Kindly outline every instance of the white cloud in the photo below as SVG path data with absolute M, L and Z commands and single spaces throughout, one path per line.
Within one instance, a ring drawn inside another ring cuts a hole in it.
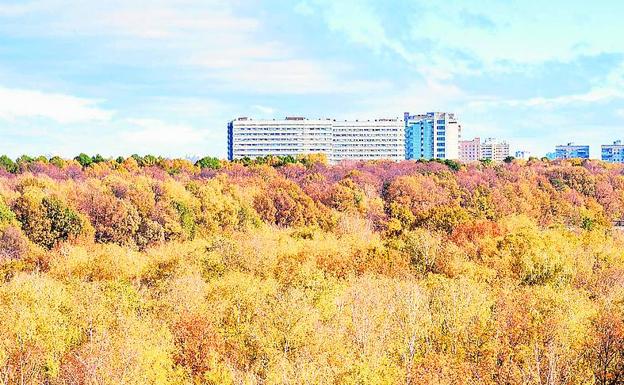
M 135 107 L 136 115 L 160 116 L 165 117 L 176 116 L 187 119 L 199 119 L 206 120 L 210 118 L 214 118 L 224 114 L 228 114 L 234 107 L 215 99 L 181 97 L 154 97 L 144 100 L 144 102 Z
M 268 115 L 273 115 L 276 111 L 276 109 L 271 107 L 260 105 L 255 105 L 251 107 L 263 114 Z
M 155 147 L 188 145 L 203 141 L 208 135 L 207 131 L 199 129 L 189 125 L 181 124 L 173 124 L 155 119 L 128 119 L 127 121 L 131 126 L 135 127 L 121 133 L 121 137 L 123 140 L 140 147 L 146 147 L 150 148 Z
M 468 104 L 472 107 L 491 107 L 498 106 L 521 107 L 531 107 L 552 108 L 564 106 L 577 103 L 593 103 L 608 102 L 616 99 L 620 99 L 624 98 L 624 91 L 611 88 L 595 88 L 585 93 L 565 95 L 550 98 L 542 97 L 538 97 L 523 99 L 501 99 L 487 98 L 471 102 Z
M 345 118 L 355 118 L 364 116 L 370 118 L 387 118 L 402 117 L 402 112 L 420 113 L 430 111 L 443 111 L 458 112 L 457 108 L 468 100 L 469 96 L 460 88 L 448 82 L 441 82 L 432 78 L 428 78 L 423 81 L 416 81 L 400 89 L 386 90 L 363 97 L 351 112 Z
M 238 30 L 248 31 L 256 28 L 258 24 L 255 19 L 235 16 L 230 11 L 232 2 L 221 0 L 152 0 L 147 3 L 141 0 L 74 1 L 70 0 L 37 0 L 28 2 L 0 5 L 0 16 L 11 17 L 29 14 L 42 17 L 36 27 L 32 25 L 25 26 L 25 33 L 39 34 L 37 33 L 83 35 L 93 34 L 98 36 L 113 35 L 122 35 L 127 37 L 150 38 L 162 38 L 201 33 Z
M 19 16 L 43 10 L 49 5 L 44 1 L 33 1 L 29 2 L 25 2 L 5 4 L 0 4 L 0 17 L 12 17 Z
M 330 30 L 343 33 L 354 43 L 361 44 L 369 47 L 378 53 L 385 49 L 388 49 L 402 57 L 411 61 L 413 57 L 399 40 L 390 38 L 376 11 L 368 4 L 364 1 L 360 0 L 344 0 L 340 1 L 324 0 L 317 0 L 316 2 L 322 12 L 324 18 Z
M 197 3 L 191 6 L 177 5 L 173 2 L 152 4 L 147 8 L 142 4 L 126 2 L 117 9 L 107 9 L 86 23 L 81 25 L 84 31 L 100 34 L 113 34 L 141 38 L 158 39 L 184 37 L 195 35 L 195 39 L 209 39 L 221 36 L 226 32 L 248 33 L 257 30 L 259 22 L 255 19 L 235 16 L 228 12 L 226 7 L 215 2 Z M 72 25 L 81 24 L 79 20 L 75 20 Z
M 206 78 L 213 80 L 218 86 L 229 90 L 265 94 L 294 94 L 378 92 L 388 89 L 390 83 L 383 81 L 348 80 L 348 67 L 342 66 L 338 63 L 327 63 L 315 61 L 296 59 L 285 59 L 281 60 L 253 61 L 242 61 L 230 67 L 221 69 L 214 69 L 205 74 Z
M 98 107 L 98 101 L 90 99 L 86 99 L 68 95 L 55 93 L 47 93 L 35 90 L 11 89 L 10 88 L 0 87 L 0 118 L 9 120 L 13 120 L 19 118 L 45 118 L 53 120 L 60 123 L 76 123 L 92 121 L 103 121 L 111 119 L 113 112 Z
M 224 0 L 153 0 L 146 6 L 145 2 L 137 0 L 113 0 L 102 2 L 85 1 L 77 3 L 69 0 L 39 0 L 47 6 L 33 11 L 42 15 L 40 22 L 21 25 L 18 18 L 4 29 L 18 35 L 89 37 L 104 38 L 106 54 L 95 54 L 115 63 L 126 64 L 135 58 L 176 68 L 182 71 L 193 70 L 200 79 L 209 81 L 218 90 L 255 94 L 306 94 L 371 92 L 387 86 L 386 82 L 353 79 L 352 68 L 336 61 L 314 58 L 304 48 L 275 40 L 269 31 L 270 18 L 243 16 L 239 9 L 240 3 Z M 375 42 L 379 34 L 384 34 L 380 24 L 366 25 L 373 21 L 372 16 L 360 24 L 361 29 L 352 36 L 357 41 L 368 41 L 367 34 L 375 33 Z M 394 42 L 384 37 L 386 46 L 394 46 Z M 341 29 L 340 20 L 336 20 L 335 28 Z M 306 10 L 302 4 L 298 11 Z M 97 44 L 93 50 L 101 48 Z M 395 47 L 398 52 L 403 47 Z

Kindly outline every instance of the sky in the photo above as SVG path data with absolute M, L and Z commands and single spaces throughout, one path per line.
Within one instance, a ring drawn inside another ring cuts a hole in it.
M 572 142 L 591 145 L 591 157 L 600 157 L 599 146 L 624 138 L 624 12 L 624 2 L 617 0 L 479 0 L 413 1 L 323 0 L 72 0 L 0 0 L 0 152 L 15 157 L 22 154 L 74 156 L 81 152 L 111 156 L 147 153 L 172 157 L 193 155 L 226 157 L 226 122 L 240 116 L 271 118 L 294 116 L 370 119 L 403 116 L 403 112 L 455 111 L 463 126 L 463 139 L 495 137 L 509 141 L 512 150 L 528 150 L 538 157 L 554 150 L 554 145 Z

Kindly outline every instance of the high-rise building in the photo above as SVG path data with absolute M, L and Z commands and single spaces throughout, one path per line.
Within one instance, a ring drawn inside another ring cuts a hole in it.
M 415 115 L 410 115 L 407 111 L 404 115 L 405 125 L 405 155 L 407 159 L 446 159 L 459 160 L 459 143 L 461 136 L 461 126 L 453 113 L 441 112 L 430 112 L 425 114 Z
M 570 142 L 566 145 L 560 145 L 556 146 L 555 153 L 555 159 L 569 159 L 576 158 L 585 159 L 589 159 L 589 145 L 576 145 Z
M 500 140 L 493 138 L 487 138 L 481 145 L 481 159 L 486 159 L 491 160 L 495 162 L 501 162 L 505 160 L 509 155 L 509 145 L 506 141 Z
M 601 159 L 606 162 L 615 163 L 624 163 L 624 145 L 621 140 L 617 140 L 611 145 L 602 145 L 601 152 Z
M 479 137 L 477 137 L 472 140 L 464 140 L 459 142 L 459 159 L 461 162 L 468 163 L 477 161 L 481 159 L 481 141 Z
M 246 157 L 253 158 L 271 155 L 280 156 L 324 153 L 331 162 L 337 162 L 344 159 L 362 160 L 379 159 L 389 159 L 397 161 L 404 159 L 404 121 L 398 118 L 356 121 L 339 121 L 332 119 L 308 119 L 301 117 L 288 117 L 283 120 L 255 120 L 248 118 L 239 118 L 228 123 L 228 159 L 232 160 Z

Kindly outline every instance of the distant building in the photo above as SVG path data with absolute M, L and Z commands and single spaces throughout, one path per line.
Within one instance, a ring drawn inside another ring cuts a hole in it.
M 481 145 L 481 159 L 487 159 L 491 160 L 495 162 L 502 162 L 508 157 L 510 153 L 509 149 L 509 145 L 506 141 L 500 140 L 493 138 L 487 138 Z
M 472 140 L 460 141 L 459 151 L 460 155 L 460 161 L 467 163 L 482 160 L 491 160 L 497 162 L 501 162 L 509 156 L 509 145 L 506 141 L 498 140 L 494 138 L 488 138 L 483 142 L 477 137 Z
M 459 142 L 459 159 L 461 162 L 468 163 L 477 161 L 481 159 L 481 141 L 479 137 L 477 137 L 472 140 L 464 140 Z
M 415 115 L 410 115 L 407 111 L 404 115 L 405 125 L 405 153 L 406 159 L 444 159 L 459 160 L 459 143 L 461 136 L 461 126 L 453 113 L 441 112 L 430 112 L 425 114 Z
M 554 160 L 557 159 L 557 155 L 556 152 L 550 152 L 545 154 L 545 157 L 550 160 Z
M 531 156 L 531 152 L 529 151 L 524 150 L 520 150 L 515 152 L 515 158 L 519 159 L 528 160 Z
M 272 155 L 276 156 L 299 155 L 318 153 L 325 154 L 332 163 L 345 159 L 361 160 L 382 159 L 389 159 L 397 161 L 404 159 L 404 121 L 399 118 L 357 121 L 338 121 L 334 119 L 307 119 L 303 117 L 288 117 L 283 120 L 255 120 L 244 117 L 228 122 L 228 159 L 233 160 L 247 157 L 254 158 Z
M 589 159 L 589 145 L 576 145 L 573 143 L 569 143 L 566 145 L 560 145 L 556 146 L 555 155 L 555 159 L 571 159 L 576 158 L 585 159 Z
M 615 163 L 624 163 L 624 146 L 621 140 L 617 140 L 611 145 L 602 145 L 601 150 L 601 159 L 606 162 Z

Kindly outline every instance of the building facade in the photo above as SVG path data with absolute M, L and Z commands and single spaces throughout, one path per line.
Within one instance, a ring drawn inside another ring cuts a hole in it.
M 515 152 L 515 158 L 519 159 L 528 160 L 531 156 L 531 152 L 526 150 L 519 150 Z
M 445 159 L 458 160 L 461 134 L 461 126 L 453 113 L 441 112 L 430 112 L 425 114 L 415 115 L 410 115 L 407 111 L 404 115 L 405 127 L 405 155 L 406 159 Z
M 404 159 L 404 122 L 400 119 L 383 119 L 360 121 L 339 121 L 332 119 L 308 119 L 301 117 L 288 117 L 283 120 L 255 120 L 248 118 L 239 118 L 228 123 L 228 160 L 269 156 L 292 156 L 319 153 L 326 155 L 330 162 L 337 162 L 341 160 L 358 160 L 387 159 L 399 161 Z
M 491 160 L 495 162 L 502 162 L 510 155 L 509 145 L 506 141 L 493 138 L 487 138 L 481 145 L 481 159 L 486 159 Z
M 402 119 L 382 119 L 362 121 L 342 121 L 334 120 L 332 126 L 332 150 L 328 160 L 334 163 L 343 160 L 361 160 L 388 159 L 396 161 L 404 160 L 405 150 L 404 123 Z
M 468 163 L 477 161 L 481 159 L 481 141 L 479 137 L 477 137 L 472 140 L 468 140 L 460 141 L 459 148 L 459 159 L 461 162 Z
M 255 158 L 269 155 L 282 156 L 316 153 L 322 153 L 329 156 L 332 149 L 332 122 L 328 120 L 309 120 L 299 117 L 289 117 L 283 120 L 255 120 L 244 117 L 234 120 L 228 124 L 228 159 Z
M 576 145 L 573 143 L 569 143 L 566 145 L 560 145 L 556 146 L 555 153 L 555 159 L 571 159 L 576 158 L 585 159 L 589 159 L 589 145 Z
M 482 160 L 491 160 L 497 162 L 503 162 L 509 155 L 509 145 L 506 141 L 498 140 L 494 138 L 488 138 L 482 142 L 478 136 L 472 140 L 460 141 L 459 149 L 460 161 L 466 163 Z
M 615 163 L 624 163 L 624 146 L 621 140 L 617 140 L 611 145 L 602 145 L 601 150 L 601 159 L 606 162 Z

